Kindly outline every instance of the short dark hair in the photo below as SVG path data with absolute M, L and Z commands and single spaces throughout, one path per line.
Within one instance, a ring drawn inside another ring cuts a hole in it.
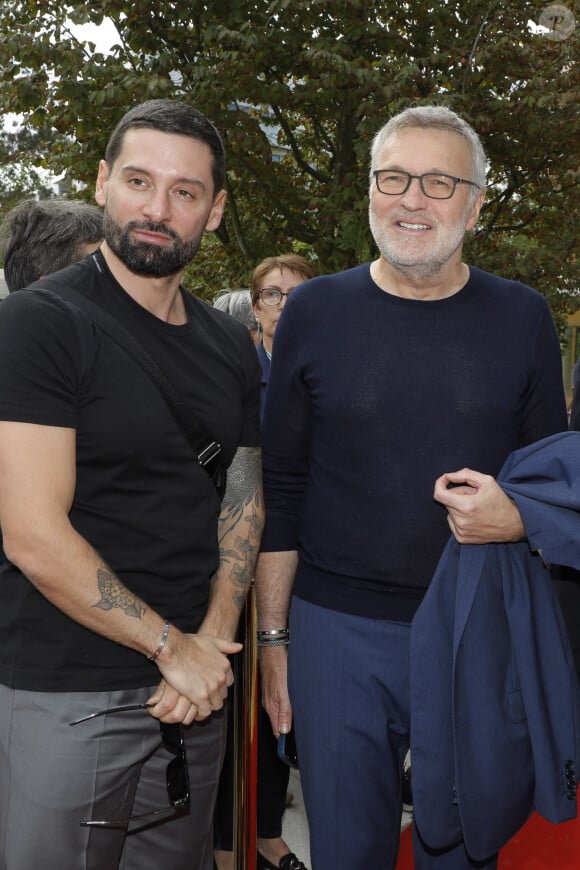
M 43 276 L 59 270 L 83 258 L 85 254 L 84 245 L 97 244 L 103 239 L 103 214 L 100 208 L 78 200 L 68 200 L 63 197 L 43 200 L 25 199 L 8 212 L 0 227 L 0 253 L 4 262 L 4 276 L 10 292 L 26 287 Z
M 111 136 L 105 152 L 105 160 L 111 168 L 122 149 L 124 137 L 128 130 L 138 128 L 148 128 L 171 134 L 186 136 L 208 145 L 212 155 L 212 174 L 215 194 L 224 188 L 225 178 L 225 153 L 223 143 L 217 128 L 209 119 L 193 106 L 184 102 L 167 99 L 153 99 L 138 105 L 129 110 L 118 123 Z

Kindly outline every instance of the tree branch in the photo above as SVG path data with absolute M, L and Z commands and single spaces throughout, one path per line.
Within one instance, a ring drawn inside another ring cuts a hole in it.
M 276 118 L 280 124 L 287 138 L 294 157 L 297 163 L 305 172 L 318 181 L 322 183 L 328 183 L 331 179 L 325 174 L 318 171 L 307 162 L 303 157 L 297 142 L 290 128 L 279 107 L 273 105 L 272 108 Z
M 476 50 L 480 38 L 486 25 L 495 3 L 493 1 L 489 6 L 487 11 L 485 14 L 473 44 L 465 69 L 462 84 L 462 93 L 465 93 L 466 85 L 467 75 L 471 68 L 471 66 Z
M 224 186 L 227 192 L 229 213 L 230 213 L 235 237 L 242 252 L 246 258 L 250 259 L 251 256 L 245 240 L 239 215 L 233 190 L 229 180 L 226 175 Z

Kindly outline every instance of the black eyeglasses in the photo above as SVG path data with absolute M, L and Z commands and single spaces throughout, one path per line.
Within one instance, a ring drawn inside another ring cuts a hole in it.
M 269 288 L 264 288 L 259 291 L 260 298 L 265 305 L 272 306 L 277 306 L 282 300 L 282 299 L 289 296 L 291 291 L 285 293 L 274 287 L 267 287 Z
M 156 816 L 169 810 L 182 808 L 188 805 L 190 801 L 190 786 L 183 730 L 183 726 L 179 723 L 166 723 L 159 721 L 160 731 L 163 744 L 167 750 L 175 756 L 169 763 L 166 770 L 166 783 L 170 804 L 166 807 L 150 812 L 121 819 L 114 818 L 105 820 L 82 820 L 80 824 L 84 826 L 107 827 L 124 827 L 130 822 Z M 144 703 L 114 707 L 93 713 L 69 723 L 73 726 L 100 716 L 139 710 L 145 710 L 155 705 Z
M 401 195 L 407 191 L 413 179 L 418 179 L 423 193 L 427 197 L 437 199 L 448 199 L 452 197 L 458 184 L 465 184 L 474 186 L 480 189 L 479 185 L 472 181 L 440 173 L 428 173 L 420 175 L 413 175 L 407 172 L 396 170 L 383 169 L 373 171 L 377 189 L 384 195 Z

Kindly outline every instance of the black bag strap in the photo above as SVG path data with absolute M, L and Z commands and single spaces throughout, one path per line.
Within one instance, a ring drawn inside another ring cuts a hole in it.
M 141 365 L 165 399 L 175 419 L 183 430 L 193 450 L 197 462 L 202 466 L 214 483 L 221 499 L 224 493 L 226 472 L 218 462 L 222 447 L 221 443 L 213 437 L 205 426 L 191 410 L 151 356 L 125 327 L 112 315 L 72 288 L 68 287 L 60 289 L 58 295 L 71 302 L 80 309 L 98 326 Z

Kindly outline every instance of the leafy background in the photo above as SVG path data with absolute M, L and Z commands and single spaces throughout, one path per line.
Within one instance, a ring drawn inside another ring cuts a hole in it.
M 408 106 L 436 102 L 460 112 L 480 133 L 490 159 L 490 187 L 479 225 L 466 244 L 466 259 L 481 267 L 529 283 L 545 293 L 560 326 L 566 313 L 577 308 L 578 128 L 578 28 L 566 39 L 554 42 L 535 26 L 547 4 L 544 0 L 411 2 L 387 0 L 217 0 L 208 2 L 165 0 L 96 0 L 0 0 L 0 113 L 17 113 L 24 123 L 18 129 L 7 127 L 0 136 L 0 212 L 42 186 L 42 170 L 66 177 L 70 191 L 80 182 L 87 186 L 81 194 L 91 200 L 96 168 L 113 126 L 130 106 L 152 97 L 169 96 L 192 102 L 214 121 L 224 136 L 228 158 L 228 210 L 219 232 L 207 239 L 187 275 L 188 287 L 209 299 L 222 287 L 246 286 L 253 266 L 265 256 L 295 250 L 315 260 L 321 272 L 340 270 L 375 256 L 367 221 L 368 153 L 372 136 L 391 115 Z M 109 52 L 74 35 L 69 25 L 101 21 L 106 17 L 115 23 L 119 37 Z M 578 9 L 568 1 L 580 26 Z

